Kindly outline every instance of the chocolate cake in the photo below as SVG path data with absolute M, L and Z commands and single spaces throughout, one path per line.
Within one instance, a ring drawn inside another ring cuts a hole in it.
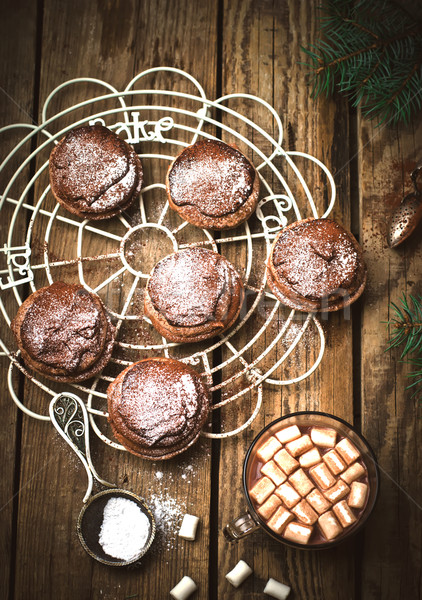
M 169 167 L 166 180 L 167 192 L 170 207 L 179 213 L 181 217 L 195 226 L 219 230 L 235 227 L 250 217 L 255 210 L 258 201 L 259 187 L 259 178 L 255 169 L 248 159 L 236 148 L 217 140 L 201 140 L 182 150 Z
M 244 296 L 243 284 L 237 272 L 227 259 L 215 252 L 202 248 L 188 248 L 163 258 L 155 267 L 147 284 L 144 306 L 145 313 L 151 320 L 156 330 L 168 340 L 175 342 L 195 342 L 213 337 L 229 328 L 238 317 Z
M 184 451 L 197 440 L 209 414 L 210 394 L 205 383 L 193 368 L 179 361 L 173 359 L 156 357 L 142 360 L 127 367 L 110 385 L 107 391 L 109 420 L 116 439 L 130 452 L 147 459 L 156 460 L 168 459 Z
M 11 328 L 14 334 L 23 359 L 26 365 L 47 378 L 63 382 L 80 382 L 97 375 L 109 361 L 114 344 L 115 330 L 100 298 L 95 294 L 89 292 L 80 285 L 72 285 L 61 282 L 56 282 L 51 285 L 37 290 L 23 302 L 11 324 Z
M 143 173 L 141 163 L 133 147 L 104 126 L 98 124 L 91 126 L 83 126 L 69 132 L 57 145 L 51 153 L 49 163 L 50 183 L 52 192 L 59 203 L 63 205 L 68 211 L 81 217 L 95 220 L 109 218 L 118 214 L 129 207 L 141 189 L 143 181 Z
M 362 294 L 366 281 L 366 270 L 361 249 L 353 235 L 332 219 L 310 219 L 294 223 L 282 230 L 274 241 L 267 266 L 267 276 L 268 284 L 276 297 L 284 304 L 292 308 L 310 312 L 339 310 L 355 301 Z

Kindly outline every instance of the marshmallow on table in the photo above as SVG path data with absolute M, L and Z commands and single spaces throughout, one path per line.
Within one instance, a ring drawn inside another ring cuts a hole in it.
M 358 509 L 363 508 L 366 500 L 368 486 L 364 483 L 353 481 L 350 488 L 350 493 L 347 500 L 348 504 L 352 507 Z
M 347 470 L 343 472 L 340 476 L 347 484 L 351 484 L 355 480 L 361 477 L 366 474 L 366 470 L 361 463 L 353 463 Z
M 311 526 L 308 526 L 295 521 L 289 523 L 285 529 L 283 535 L 287 540 L 293 541 L 300 544 L 307 544 L 312 533 L 313 529 Z
M 322 459 L 334 475 L 338 475 L 346 469 L 346 465 L 334 448 L 322 456 Z
M 257 453 L 258 458 L 264 462 L 269 461 L 273 457 L 276 452 L 282 448 L 282 444 L 274 437 L 271 437 L 263 444 L 258 448 Z
M 288 475 L 292 473 L 299 465 L 299 462 L 294 458 L 291 455 L 286 449 L 282 449 L 276 453 L 274 457 L 274 460 L 281 469 Z
M 304 435 L 299 438 L 287 443 L 285 447 L 291 455 L 295 457 L 300 455 L 311 449 L 314 446 L 309 435 Z
M 342 533 L 343 529 L 332 511 L 328 511 L 319 517 L 318 524 L 324 536 L 329 540 L 333 539 Z
M 309 469 L 309 473 L 312 478 L 319 487 L 324 490 L 331 487 L 336 483 L 336 479 L 334 477 L 331 472 L 323 462 Z
M 249 494 L 258 504 L 262 504 L 273 492 L 275 489 L 275 485 L 268 477 L 263 477 L 257 481 L 254 486 L 250 489 Z
M 284 444 L 300 437 L 301 437 L 301 432 L 298 426 L 294 425 L 285 428 L 277 432 L 275 435 L 280 442 Z
M 338 453 L 348 466 L 349 465 L 358 459 L 360 455 L 359 451 L 356 448 L 348 438 L 344 438 L 337 444 L 336 449 Z
M 240 586 L 240 585 L 253 571 L 245 561 L 240 560 L 234 568 L 230 572 L 225 575 L 226 579 L 236 588 Z
M 301 497 L 291 485 L 287 482 L 276 488 L 275 492 L 281 499 L 288 508 L 291 508 L 301 500 Z
M 302 468 L 308 468 L 317 464 L 321 461 L 321 456 L 319 450 L 315 447 L 299 457 L 299 463 Z
M 271 578 L 267 582 L 267 583 L 264 589 L 264 593 L 273 597 L 277 600 L 286 600 L 291 590 L 292 589 L 288 586 Z
M 277 465 L 273 460 L 271 460 L 261 467 L 261 474 L 266 476 L 270 478 L 274 483 L 277 486 L 281 485 L 287 478 L 287 476 Z
M 353 512 L 350 508 L 344 499 L 333 506 L 333 511 L 342 526 L 345 528 L 351 525 L 356 522 L 356 518 Z
M 271 516 L 281 504 L 281 500 L 276 494 L 272 494 L 257 510 L 257 512 L 264 520 L 268 520 Z
M 305 499 L 300 502 L 294 507 L 293 506 L 292 511 L 296 516 L 299 521 L 308 525 L 313 525 L 318 519 L 318 515 Z
M 314 487 L 314 485 L 303 470 L 301 468 L 296 471 L 289 477 L 288 481 L 296 490 L 302 497 L 306 496 Z
M 179 537 L 192 541 L 195 540 L 197 527 L 199 522 L 199 518 L 193 515 L 185 514 L 183 518 L 182 524 L 178 533 Z
M 184 576 L 181 580 L 170 592 L 170 596 L 175 600 L 186 600 L 197 588 L 197 586 L 193 580 L 188 576 Z
M 325 497 L 331 502 L 334 503 L 340 500 L 346 496 L 350 491 L 349 486 L 343 481 L 340 478 L 335 485 L 328 489 L 323 492 Z
M 289 522 L 294 519 L 294 515 L 282 506 L 280 506 L 271 518 L 267 523 L 267 524 L 272 530 L 278 534 L 281 534 L 283 530 Z
M 312 427 L 310 435 L 312 440 L 315 445 L 322 447 L 334 448 L 336 441 L 337 437 L 337 433 L 334 429 L 328 428 L 324 428 Z
M 326 498 L 322 494 L 319 490 L 315 489 L 309 493 L 306 497 L 307 501 L 316 512 L 320 515 L 329 510 L 331 506 L 331 502 Z

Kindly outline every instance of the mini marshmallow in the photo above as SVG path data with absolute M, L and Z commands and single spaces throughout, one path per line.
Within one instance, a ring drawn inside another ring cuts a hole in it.
M 258 458 L 264 462 L 271 460 L 275 453 L 282 448 L 281 444 L 275 437 L 271 437 L 263 444 L 258 448 L 257 453 Z
M 312 440 L 314 444 L 321 447 L 334 448 L 336 441 L 337 437 L 337 433 L 334 429 L 328 428 L 324 428 L 312 427 L 310 435 Z
M 340 524 L 332 511 L 328 511 L 319 517 L 318 524 L 323 534 L 327 540 L 331 540 L 341 534 L 343 530 Z
M 333 449 L 322 456 L 323 460 L 330 470 L 334 475 L 338 475 L 346 469 L 346 465 L 340 457 L 338 453 Z
M 282 506 L 280 506 L 271 518 L 267 523 L 270 528 L 278 534 L 282 534 L 281 533 L 288 523 L 294 519 L 294 515 Z
M 178 536 L 187 540 L 194 541 L 196 536 L 196 532 L 199 521 L 199 518 L 195 516 L 189 514 L 185 514 L 179 531 Z
M 358 459 L 360 455 L 359 451 L 356 448 L 348 438 L 344 438 L 337 444 L 336 449 L 338 453 L 348 466 L 349 465 Z
M 313 529 L 311 526 L 308 526 L 295 521 L 288 524 L 284 531 L 283 536 L 284 537 L 289 540 L 301 544 L 307 544 L 312 533 Z
M 281 469 L 288 475 L 292 473 L 299 465 L 299 462 L 294 458 L 284 448 L 278 452 L 274 455 L 274 460 Z
M 295 457 L 301 455 L 312 448 L 313 446 L 311 439 L 308 435 L 304 435 L 299 438 L 292 441 L 286 444 L 286 448 L 291 455 Z
M 343 473 L 339 476 L 347 483 L 350 484 L 354 481 L 366 474 L 366 470 L 361 463 L 354 463 Z
M 307 477 L 306 473 L 300 468 L 291 475 L 288 480 L 291 484 L 302 497 L 306 496 L 309 492 L 313 489 L 314 485 L 311 480 Z
M 296 506 L 292 508 L 292 512 L 295 514 L 299 521 L 308 525 L 313 525 L 318 519 L 318 515 L 306 500 L 303 500 L 296 505 Z
M 301 500 L 301 497 L 291 485 L 287 482 L 277 488 L 275 492 L 281 499 L 288 508 L 291 508 Z
M 301 468 L 309 468 L 321 462 L 321 456 L 319 450 L 315 447 L 300 456 L 299 461 Z
M 261 467 L 261 474 L 266 476 L 272 480 L 276 486 L 280 485 L 287 479 L 287 475 L 281 470 L 273 460 L 271 460 Z
M 290 587 L 271 578 L 267 582 L 267 583 L 264 589 L 264 593 L 273 597 L 277 600 L 286 600 L 291 591 Z
M 343 480 L 339 479 L 334 486 L 323 492 L 325 497 L 331 502 L 334 503 L 345 497 L 350 491 L 349 487 Z
M 368 487 L 365 483 L 361 483 L 356 481 L 353 481 L 350 488 L 350 493 L 347 500 L 349 506 L 354 508 L 359 509 L 363 508 L 366 500 Z
M 279 441 L 283 444 L 287 443 L 302 436 L 299 428 L 295 425 L 284 428 L 275 434 L 275 435 Z
M 260 506 L 257 510 L 257 512 L 264 520 L 268 520 L 272 516 L 276 510 L 281 504 L 281 500 L 276 494 L 272 494 L 266 501 L 265 503 Z
M 258 504 L 262 504 L 273 492 L 275 490 L 275 486 L 271 480 L 267 477 L 263 477 L 257 481 L 253 487 L 249 490 L 249 494 Z
M 315 489 L 307 495 L 306 498 L 307 501 L 316 512 L 320 515 L 329 510 L 331 506 L 331 502 L 326 498 L 322 495 L 320 491 Z
M 240 560 L 234 568 L 230 572 L 225 575 L 226 579 L 235 587 L 239 587 L 244 580 L 250 575 L 251 575 L 253 571 L 245 561 Z
M 309 470 L 309 474 L 318 486 L 322 489 L 326 489 L 332 486 L 336 483 L 336 480 L 330 471 L 324 463 L 320 463 Z
M 188 576 L 184 576 L 181 580 L 170 592 L 170 596 L 175 600 L 186 600 L 197 588 L 197 586 L 193 580 Z
M 342 500 L 333 506 L 333 511 L 342 526 L 345 528 L 351 525 L 356 522 L 356 518 L 353 512 L 349 507 L 346 501 Z

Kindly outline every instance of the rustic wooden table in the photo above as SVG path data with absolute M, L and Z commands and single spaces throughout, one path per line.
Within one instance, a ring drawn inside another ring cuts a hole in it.
M 77 541 L 75 526 L 85 489 L 85 474 L 49 423 L 25 416 L 12 401 L 7 384 L 8 358 L 2 357 L 0 459 L 2 466 L 0 507 L 1 537 L 0 594 L 3 599 L 162 600 L 183 575 L 190 575 L 199 587 L 192 599 L 261 598 L 269 576 L 292 586 L 291 600 L 416 599 L 421 595 L 422 407 L 406 389 L 406 369 L 396 352 L 386 352 L 389 302 L 398 300 L 401 293 L 421 293 L 422 253 L 420 232 L 396 252 L 386 246 L 386 222 L 390 210 L 410 188 L 409 172 L 421 158 L 422 118 L 418 117 L 407 127 L 375 127 L 350 109 L 343 98 L 311 100 L 307 89 L 301 47 L 311 44 L 317 32 L 317 2 L 288 0 L 118 1 L 4 0 L 0 22 L 0 126 L 18 122 L 39 123 L 42 105 L 51 90 L 65 81 L 81 76 L 99 78 L 122 90 L 135 74 L 155 66 L 172 66 L 188 71 L 202 84 L 209 99 L 235 92 L 255 94 L 273 106 L 290 132 L 290 147 L 321 159 L 334 175 L 338 196 L 332 215 L 355 233 L 363 246 L 369 279 L 365 293 L 348 314 L 333 314 L 321 320 L 328 344 L 320 367 L 305 381 L 285 387 L 264 385 L 264 406 L 254 424 L 239 435 L 220 442 L 203 439 L 183 456 L 164 463 L 149 463 L 94 440 L 93 461 L 102 476 L 147 498 L 156 513 L 160 533 L 151 551 L 137 570 L 105 568 L 88 557 Z M 222 527 L 245 507 L 241 486 L 241 468 L 245 451 L 258 431 L 278 415 L 304 409 L 326 410 L 355 424 L 373 446 L 381 471 L 381 493 L 375 510 L 364 531 L 332 551 L 302 552 L 287 548 L 258 532 L 232 546 L 223 538 Z M 13 382 L 18 395 L 30 407 L 46 414 L 49 396 L 14 369 Z M 257 402 L 254 391 L 214 419 L 214 427 L 233 428 L 243 423 Z M 315 358 L 318 347 L 312 334 L 278 373 L 282 377 L 294 377 L 297 369 Z M 201 518 L 196 542 L 178 540 L 176 533 L 185 511 Z M 237 591 L 223 576 L 242 558 L 255 572 Z M 252 104 L 238 102 L 236 107 L 271 131 L 274 126 L 271 115 Z M 58 98 L 51 110 L 57 111 L 74 103 L 93 90 L 75 85 Z M 66 248 L 75 244 L 75 231 L 70 226 L 59 238 L 53 234 L 55 261 L 67 256 Z M 149 79 L 149 86 L 185 91 L 180 79 L 165 74 Z M 89 255 L 112 252 L 114 242 L 93 236 L 84 252 Z M 246 256 L 243 244 L 225 246 L 224 253 L 242 270 Z M 327 202 L 326 186 L 311 169 L 307 171 L 319 196 L 320 208 Z M 6 203 L 0 219 L 4 243 L 14 205 Z M 2 158 L 18 142 L 14 131 L 2 135 Z M 53 278 L 77 278 L 75 263 L 54 272 Z M 243 346 L 262 318 L 261 314 L 237 339 Z M 29 215 L 20 213 L 15 228 L 23 237 Z M 4 320 L 1 335 L 9 349 L 16 349 Z M 122 279 L 109 301 L 118 303 L 127 282 Z M 32 149 L 27 143 L 15 158 L 18 165 Z M 17 307 L 15 298 L 7 296 L 6 308 L 12 316 Z M 265 337 L 247 357 L 249 361 L 265 347 Z M 258 250 L 254 260 L 257 273 L 262 266 L 263 256 Z M 147 166 L 146 179 L 163 175 Z M 149 248 L 151 263 L 163 251 Z M 42 186 L 43 179 L 34 187 L 33 202 Z M 37 224 L 32 240 L 43 239 Z M 39 260 L 40 248 L 33 247 L 33 261 Z M 26 181 L 34 174 L 34 164 L 27 168 Z M 111 274 L 116 264 L 103 267 Z M 221 377 L 232 374 L 230 365 Z M 289 313 L 280 310 L 280 321 Z M 37 286 L 44 281 L 38 272 Z M 224 352 L 213 360 L 226 359 Z

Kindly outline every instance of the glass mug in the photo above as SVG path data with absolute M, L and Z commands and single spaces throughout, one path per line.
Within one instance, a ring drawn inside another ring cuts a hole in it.
M 226 525 L 223 532 L 228 541 L 236 541 L 260 528 L 278 541 L 295 548 L 306 549 L 321 549 L 331 547 L 347 539 L 359 531 L 366 522 L 375 505 L 379 489 L 379 473 L 374 454 L 367 441 L 350 424 L 339 418 L 326 413 L 314 411 L 305 411 L 290 414 L 277 419 L 266 426 L 256 437 L 249 448 L 246 454 L 243 467 L 243 488 L 248 506 L 247 512 L 236 518 Z M 257 457 L 256 452 L 268 439 L 280 430 L 296 424 L 301 430 L 302 434 L 307 433 L 306 428 L 317 427 L 334 429 L 341 438 L 347 437 L 360 453 L 359 459 L 363 462 L 367 470 L 367 478 L 368 488 L 366 502 L 359 515 L 357 521 L 332 540 L 327 540 L 321 535 L 312 535 L 308 544 L 299 543 L 285 538 L 270 528 L 257 512 L 248 491 L 260 477 L 258 466 L 263 463 Z

